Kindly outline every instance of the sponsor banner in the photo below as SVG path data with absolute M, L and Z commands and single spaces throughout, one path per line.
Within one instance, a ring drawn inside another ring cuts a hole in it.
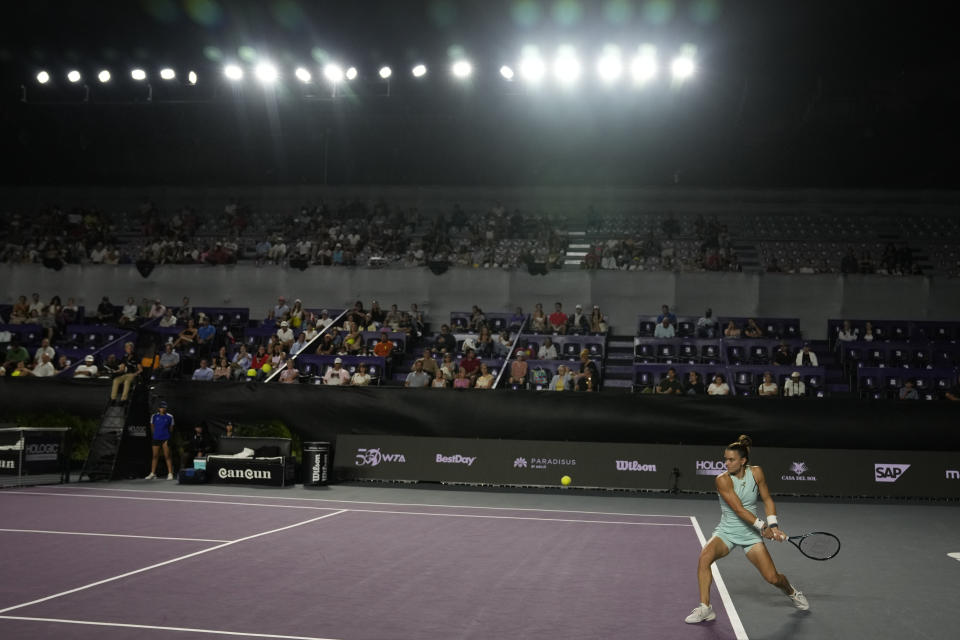
M 723 459 L 724 446 L 713 447 L 701 446 L 499 440 L 363 435 L 340 435 L 333 466 L 339 479 L 370 479 L 535 486 L 560 486 L 560 477 L 570 475 L 573 487 L 627 488 L 668 491 L 675 486 L 682 491 L 714 492 L 716 477 L 726 471 Z M 762 468 L 770 492 L 777 495 L 960 497 L 960 475 L 954 453 L 770 448 L 754 447 L 750 463 Z
M 149 427 L 145 425 L 126 425 L 126 435 L 130 437 L 139 438 L 147 438 L 150 433 Z
M 207 478 L 215 483 L 284 486 L 285 470 L 283 464 L 239 459 L 219 459 L 214 457 L 207 460 Z
M 19 465 L 19 451 L 12 451 L 0 451 L 0 475 L 18 475 Z

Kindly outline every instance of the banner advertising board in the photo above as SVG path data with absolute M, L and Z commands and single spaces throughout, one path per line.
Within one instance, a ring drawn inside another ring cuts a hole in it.
M 340 435 L 333 467 L 340 480 L 367 479 L 531 486 L 559 486 L 564 475 L 572 478 L 572 486 L 653 490 L 714 491 L 715 477 L 724 472 L 723 447 L 472 439 L 374 435 Z M 960 454 L 949 452 L 895 452 L 891 451 L 761 448 L 753 449 L 751 462 L 762 467 L 772 494 L 793 495 L 960 498 Z

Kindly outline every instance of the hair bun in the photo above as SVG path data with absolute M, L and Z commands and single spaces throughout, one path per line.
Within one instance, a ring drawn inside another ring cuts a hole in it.
M 737 442 L 744 446 L 749 448 L 752 444 L 752 438 L 746 435 L 740 435 Z

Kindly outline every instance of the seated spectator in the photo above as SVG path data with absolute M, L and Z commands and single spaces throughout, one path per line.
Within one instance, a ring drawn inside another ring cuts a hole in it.
M 9 323 L 15 325 L 28 323 L 30 316 L 29 305 L 26 296 L 19 296 L 16 303 L 12 307 Z M 110 313 L 113 314 L 113 308 L 111 304 L 110 309 Z
M 517 354 L 517 359 L 510 365 L 510 374 L 508 384 L 517 384 L 522 385 L 526 384 L 526 379 L 528 371 L 528 365 L 526 361 L 526 353 L 522 351 Z
M 395 347 L 394 343 L 389 338 L 388 331 L 385 329 L 381 331 L 379 340 L 375 345 L 373 349 L 374 355 L 384 358 L 389 359 Z
M 11 372 L 16 369 L 19 362 L 27 363 L 30 359 L 28 351 L 20 343 L 16 338 L 12 340 L 4 358 L 3 366 L 6 370 Z
M 138 320 L 138 307 L 136 303 L 135 298 L 131 296 L 127 298 L 126 304 L 122 308 L 118 323 L 120 327 L 127 327 L 130 325 L 136 324 Z M 113 312 L 112 305 L 111 306 L 111 313 Z
M 548 389 L 552 391 L 569 391 L 573 390 L 573 380 L 571 371 L 567 366 L 562 364 L 557 367 L 557 369 L 549 384 Z
M 41 362 L 42 356 L 46 355 L 50 360 L 52 362 L 56 354 L 54 348 L 50 346 L 50 341 L 46 338 L 42 339 L 40 347 L 36 351 L 34 357 L 34 364 Z
M 690 371 L 684 386 L 684 395 L 704 395 L 706 391 L 699 373 L 695 371 Z
M 433 378 L 436 378 L 440 373 L 439 366 L 433 356 L 431 349 L 428 347 L 424 349 L 422 357 L 424 371 Z
M 599 305 L 594 304 L 589 321 L 591 333 L 604 334 L 608 331 L 608 325 L 606 319 L 600 310 Z
M 442 354 L 445 353 L 455 353 L 457 348 L 457 342 L 455 336 L 451 334 L 449 325 L 445 324 L 441 326 L 441 332 L 435 340 L 435 347 L 438 353 Z
M 711 339 L 716 337 L 719 331 L 719 324 L 712 314 L 712 309 L 709 308 L 705 310 L 704 315 L 697 320 L 696 327 L 696 334 L 698 338 L 707 339 Z
M 770 371 L 763 373 L 763 380 L 758 389 L 758 395 L 762 397 L 779 397 L 779 388 L 777 384 L 774 380 Z
M 300 332 L 298 336 L 296 341 L 291 345 L 289 351 L 289 355 L 292 357 L 299 353 L 306 347 L 307 343 L 307 337 L 306 332 Z
M 358 354 L 364 348 L 364 342 L 359 325 L 355 322 L 349 322 L 347 332 L 341 342 L 341 350 L 349 354 L 354 355 Z
M 109 354 L 103 362 L 100 374 L 112 377 L 120 372 L 120 361 L 115 354 Z
M 735 324 L 731 319 L 727 326 L 724 330 L 724 337 L 729 338 L 737 338 L 741 337 L 741 331 Z
M 188 297 L 183 297 L 182 302 L 176 313 L 177 323 L 185 325 L 188 320 L 192 318 L 192 309 L 190 305 L 190 301 Z
M 555 305 L 555 310 L 548 318 L 550 327 L 554 333 L 565 334 L 567 326 L 567 315 L 563 312 L 561 303 L 557 302 Z
M 590 351 L 587 349 L 582 349 L 580 353 L 580 359 L 579 372 L 573 376 L 575 386 L 573 390 L 591 392 L 596 391 L 599 387 L 600 382 L 598 369 L 596 365 L 590 358 Z
M 161 318 L 159 322 L 159 326 L 163 328 L 168 328 L 176 326 L 177 322 L 177 318 L 173 314 L 172 308 L 167 307 L 164 314 Z
M 397 304 L 392 304 L 389 311 L 383 316 L 382 324 L 394 331 L 398 331 L 402 317 Z
M 297 330 L 301 328 L 304 322 L 306 313 L 302 306 L 302 302 L 300 299 L 296 299 L 293 306 L 290 311 L 289 316 L 289 322 L 291 330 Z
M 534 311 L 531 315 L 530 320 L 530 330 L 534 333 L 544 333 L 547 331 L 548 323 L 548 319 L 544 311 L 541 303 L 536 303 Z
M 538 350 L 537 359 L 544 360 L 553 360 L 558 358 L 558 355 L 556 347 L 552 342 L 551 338 L 547 337 Z
M 456 376 L 453 381 L 453 388 L 458 389 L 467 389 L 471 387 L 471 379 L 467 376 L 465 371 L 461 368 L 458 371 Z
M 795 371 L 791 375 L 791 377 L 784 382 L 783 391 L 783 397 L 804 397 L 806 393 L 805 383 L 801 379 L 800 373 Z
M 425 320 L 423 314 L 419 309 L 417 303 L 411 303 L 409 312 L 404 314 L 409 318 L 412 336 L 419 337 L 423 335 L 425 324 Z
M 67 359 L 66 355 L 60 355 L 54 364 L 54 367 L 57 373 L 63 372 L 71 366 L 71 361 Z
M 15 364 L 13 369 L 8 373 L 12 377 L 28 377 L 33 375 L 32 370 L 26 366 L 26 361 L 20 361 Z M 6 372 L 7 370 L 5 367 L 4 369 Z
M 276 370 L 280 367 L 287 358 L 287 355 L 282 346 L 279 342 L 273 345 L 273 349 L 270 358 L 270 363 L 273 369 Z
M 675 368 L 670 367 L 656 388 L 656 394 L 682 394 L 683 390 L 680 381 L 677 377 Z
M 654 338 L 668 339 L 675 337 L 675 330 L 668 316 L 664 316 L 654 330 Z
M 518 331 L 527 319 L 526 314 L 523 313 L 522 307 L 517 306 L 514 312 L 509 319 L 507 328 L 511 331 Z M 529 326 L 526 330 L 530 330 Z
M 473 382 L 478 374 L 480 365 L 481 363 L 474 350 L 472 349 L 467 349 L 464 356 L 459 363 L 458 370 L 464 370 L 468 378 Z
M 316 321 L 316 325 L 319 330 L 323 330 L 332 325 L 334 320 L 331 317 L 330 319 L 328 310 L 324 309 L 321 312 L 320 317 Z
M 342 366 L 342 358 L 335 358 L 333 366 L 328 368 L 323 377 L 324 383 L 327 385 L 335 386 L 348 385 L 350 381 L 350 372 Z
M 214 377 L 214 371 L 209 367 L 206 359 L 201 359 L 199 366 L 192 375 L 192 380 L 197 381 L 213 381 Z
M 103 297 L 97 308 L 96 317 L 99 322 L 104 323 L 112 323 L 116 319 L 114 307 L 110 301 L 108 296 L 103 296 Z
M 356 372 L 353 375 L 350 380 L 350 386 L 368 386 L 371 381 L 371 377 L 368 371 L 367 363 L 360 362 L 357 366 Z
M 83 362 L 79 365 L 77 367 L 74 372 L 74 378 L 93 378 L 97 377 L 98 369 L 94 363 L 95 361 L 94 356 L 89 354 L 84 357 Z
M 590 333 L 590 318 L 583 313 L 583 309 L 581 304 L 576 304 L 574 313 L 569 315 L 567 319 L 567 333 Z
M 494 343 L 494 353 L 496 357 L 505 358 L 509 356 L 513 343 L 509 333 L 504 331 L 499 334 Z
M 657 315 L 656 321 L 659 325 L 665 318 L 669 320 L 669 324 L 676 327 L 677 321 L 676 315 L 671 312 L 668 305 L 662 305 L 660 314 Z
M 494 346 L 493 338 L 487 325 L 485 323 L 481 328 L 478 337 L 475 342 L 476 349 L 478 354 L 481 358 L 488 358 L 493 356 Z
M 178 350 L 188 348 L 196 343 L 198 334 L 198 330 L 195 325 L 193 320 L 189 319 L 187 325 L 179 334 L 176 340 L 173 344 L 173 349 Z
M 793 363 L 795 359 L 790 352 L 788 345 L 784 342 L 781 341 L 773 355 L 774 364 L 781 366 L 788 366 Z
M 872 342 L 875 337 L 872 324 L 869 320 L 865 324 L 863 336 L 860 339 L 867 342 Z
M 230 364 L 226 358 L 218 358 L 216 365 L 213 370 L 213 381 L 229 380 L 231 376 Z
M 842 326 L 838 328 L 837 340 L 840 342 L 849 342 L 856 341 L 859 337 L 857 328 L 853 328 L 849 320 L 844 320 Z
M 163 317 L 166 311 L 166 306 L 162 304 L 160 299 L 155 299 L 150 309 L 148 316 L 151 319 L 158 319 Z
M 427 373 L 423 371 L 423 361 L 419 359 L 414 362 L 414 368 L 407 376 L 404 385 L 405 387 L 416 388 L 423 388 L 428 386 L 430 382 L 430 377 Z
M 797 355 L 795 361 L 796 366 L 814 367 L 818 366 L 818 360 L 816 354 L 811 351 L 809 343 L 804 343 L 802 349 Z
M 481 327 L 486 324 L 486 318 L 479 306 L 473 305 L 469 322 L 469 327 L 472 332 L 479 332 Z
M 754 318 L 748 318 L 746 326 L 743 331 L 743 336 L 747 338 L 763 338 L 764 336 L 763 330 L 759 327 Z
M 432 388 L 446 388 L 450 386 L 450 380 L 441 375 L 436 377 L 431 381 L 430 386 Z
M 252 357 L 249 353 L 246 346 L 242 344 L 231 360 L 230 365 L 233 379 L 245 377 L 247 371 L 251 368 L 252 362 Z
M 906 379 L 904 385 L 899 391 L 899 400 L 919 400 L 919 395 L 917 390 L 915 387 L 915 383 L 913 379 Z
M 164 345 L 164 352 L 159 356 L 158 369 L 157 374 L 159 378 L 168 379 L 176 377 L 179 373 L 180 356 L 173 348 L 173 344 L 169 342 Z M 247 371 L 244 368 L 244 373 Z
M 456 374 L 457 369 L 457 365 L 450 353 L 445 353 L 439 368 L 439 372 L 444 379 L 448 382 L 452 382 Z
M 707 387 L 707 394 L 713 396 L 725 396 L 730 395 L 730 389 L 728 384 L 726 383 L 724 375 L 719 373 L 715 375 L 713 382 Z
M 337 353 L 338 347 L 335 338 L 336 336 L 334 331 L 329 331 L 321 337 L 320 343 L 316 351 L 316 355 L 333 355 Z
M 282 383 L 289 384 L 298 382 L 300 373 L 293 361 L 288 359 L 285 363 L 285 366 L 279 376 L 279 382 Z
M 292 329 L 291 329 L 288 321 L 285 320 L 280 322 L 280 326 L 276 334 L 278 339 L 285 350 L 289 350 L 294 343 L 295 337 Z
M 495 376 L 490 372 L 486 363 L 481 363 L 478 377 L 477 378 L 474 387 L 478 389 L 491 389 L 495 381 Z
M 213 442 L 206 432 L 202 424 L 195 424 L 193 433 L 184 445 L 181 460 L 181 468 L 193 468 L 193 461 L 197 458 L 204 458 L 212 452 L 213 448 Z
M 40 362 L 33 367 L 31 374 L 35 377 L 51 377 L 56 374 L 56 370 L 48 354 L 45 353 L 41 355 Z

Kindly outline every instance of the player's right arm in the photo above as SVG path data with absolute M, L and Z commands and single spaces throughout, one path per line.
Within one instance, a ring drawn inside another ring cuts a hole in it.
M 718 492 L 721 497 L 734 512 L 743 520 L 753 528 L 758 519 L 756 515 L 745 508 L 734 490 L 732 481 L 728 474 L 724 473 L 716 477 L 715 484 Z

